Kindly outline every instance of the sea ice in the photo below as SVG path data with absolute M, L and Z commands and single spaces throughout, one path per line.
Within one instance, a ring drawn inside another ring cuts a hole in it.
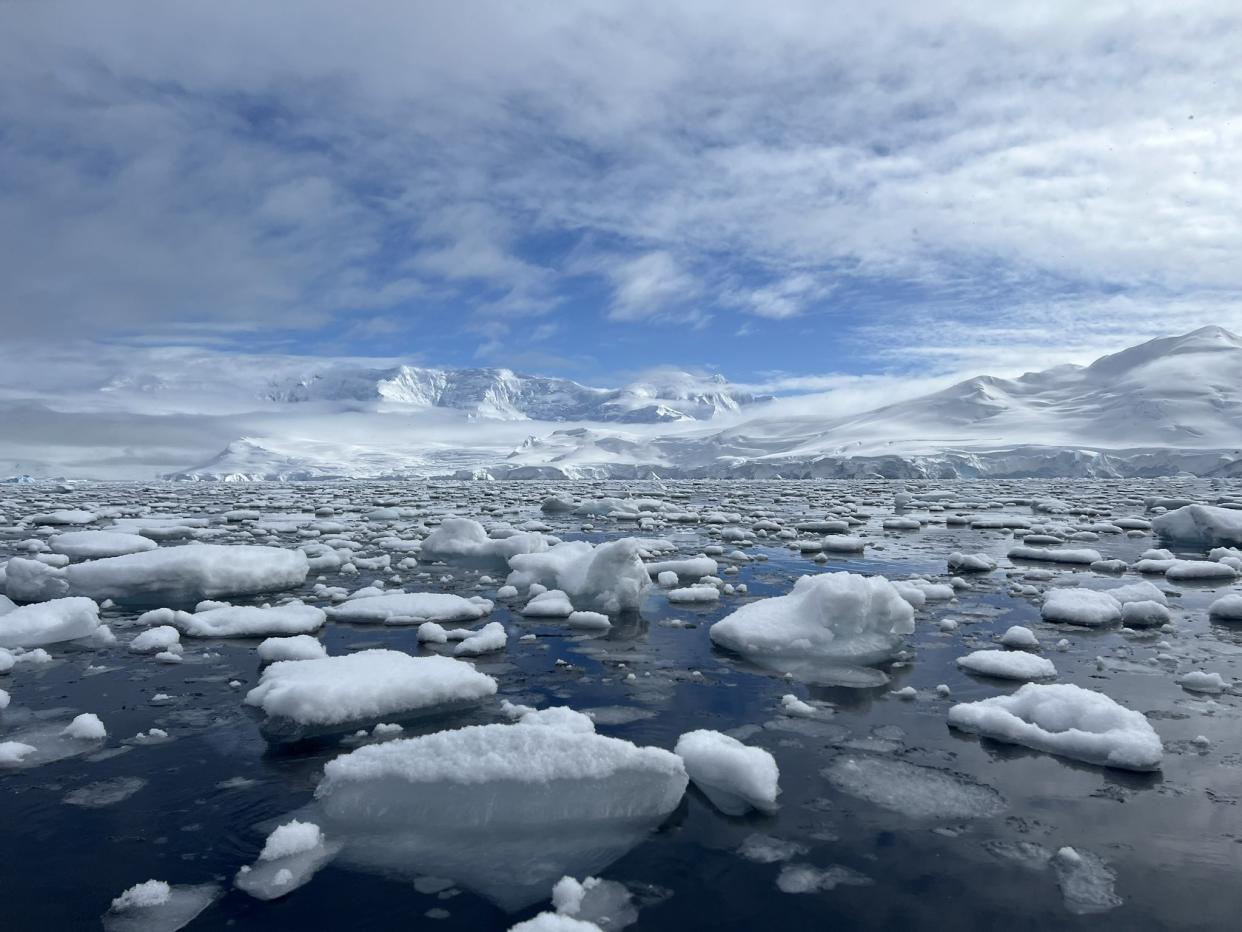
M 955 660 L 958 666 L 973 673 L 997 678 L 1015 680 L 1032 680 L 1057 677 L 1056 668 L 1050 660 L 1024 651 L 992 650 L 978 650 Z
M 53 599 L 49 601 L 19 607 L 0 615 L 0 648 L 30 648 L 91 636 L 99 627 L 99 607 L 92 599 L 79 597 Z
M 1123 707 L 1107 696 L 1072 684 L 1039 684 L 1027 683 L 1012 694 L 955 705 L 949 711 L 949 725 L 962 730 L 1099 765 L 1140 771 L 1159 770 L 1164 750 L 1159 737 L 1143 715 Z
M 774 811 L 778 792 L 779 771 L 772 754 L 760 748 L 750 747 L 727 735 L 712 730 L 697 730 L 681 735 L 674 752 L 683 759 L 688 776 L 720 810 L 729 815 L 741 815 L 753 808 L 763 811 Z
M 464 662 L 440 656 L 414 657 L 396 651 L 375 649 L 346 655 L 307 660 L 277 662 L 263 669 L 259 684 L 247 693 L 246 704 L 261 708 L 269 718 L 266 729 L 274 737 L 302 735 L 384 717 L 406 717 L 450 711 L 476 703 L 496 693 L 496 682 Z

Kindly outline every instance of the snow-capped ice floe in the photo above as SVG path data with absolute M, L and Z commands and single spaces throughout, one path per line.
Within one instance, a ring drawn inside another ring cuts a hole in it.
M 1238 572 L 1232 565 L 1222 562 L 1195 560 L 1174 560 L 1165 570 L 1166 578 L 1174 581 L 1223 580 L 1232 580 L 1238 577 Z
M 1208 505 L 1190 504 L 1158 516 L 1152 522 L 1152 528 L 1157 535 L 1168 540 L 1183 544 L 1192 544 L 1207 547 L 1226 545 L 1242 545 L 1242 511 Z
M 174 932 L 186 926 L 216 900 L 222 892 L 216 884 L 174 886 L 162 881 L 150 880 L 131 887 L 114 900 L 102 919 L 105 932 Z
M 984 553 L 966 554 L 959 552 L 953 552 L 948 557 L 947 564 L 948 570 L 953 573 L 964 572 L 972 572 L 985 573 L 996 569 L 997 563 L 992 557 Z
M 1041 609 L 1041 616 L 1045 621 L 1065 623 L 1085 627 L 1102 627 L 1118 623 L 1122 616 L 1122 604 L 1108 592 L 1078 588 L 1058 588 L 1048 591 Z
M 92 599 L 80 597 L 54 599 L 41 603 L 22 606 L 0 615 L 0 648 L 30 648 L 91 636 L 99 627 L 99 607 Z
M 948 713 L 949 724 L 961 730 L 1098 765 L 1140 771 L 1159 770 L 1163 755 L 1162 742 L 1146 718 L 1140 713 L 1127 709 L 1105 695 L 1070 684 L 1043 685 L 1028 683 L 1009 696 L 999 696 L 953 706 Z
M 309 635 L 297 635 L 286 637 L 268 637 L 257 646 L 257 654 L 262 662 L 293 661 L 323 658 L 327 656 L 326 647 L 317 639 Z
M 13 558 L 7 565 L 7 594 L 18 601 L 37 602 L 67 596 L 83 596 L 100 601 L 109 599 L 122 604 L 193 604 L 202 600 L 234 595 L 248 595 L 287 589 L 302 584 L 308 572 L 307 557 L 300 551 L 267 546 L 188 544 L 72 564 L 58 569 L 35 560 Z
M 157 653 L 170 650 L 180 650 L 180 633 L 177 628 L 169 625 L 160 625 L 141 632 L 129 643 L 129 650 L 136 653 Z
M 261 709 L 267 716 L 263 733 L 274 739 L 292 739 L 339 730 L 354 724 L 384 718 L 406 719 L 453 712 L 472 706 L 496 693 L 496 681 L 462 661 L 437 656 L 413 657 L 397 651 L 374 649 L 347 655 L 306 660 L 277 662 L 264 669 L 258 685 L 248 692 L 244 702 Z
M 290 635 L 305 634 L 316 631 L 324 624 L 326 617 L 324 610 L 296 601 L 282 605 L 269 607 L 239 606 L 208 602 L 194 613 L 166 608 L 148 611 L 139 617 L 139 623 L 150 625 L 172 625 L 191 637 L 243 638 L 276 635 Z
M 1019 559 L 1031 561 L 1086 565 L 1101 561 L 1102 557 L 1098 551 L 1090 549 L 1071 549 L 1067 548 L 1051 549 L 1029 546 L 1019 546 L 1011 549 L 1008 553 L 1009 559 Z
M 327 615 L 335 621 L 359 623 L 402 624 L 419 625 L 428 621 L 442 623 L 475 621 L 487 615 L 493 610 L 493 602 L 479 597 L 465 598 L 454 594 L 396 592 L 351 599 L 326 609 Z
M 884 577 L 866 577 L 849 573 L 830 573 L 799 578 L 788 595 L 762 599 L 743 606 L 713 625 L 709 634 L 714 643 L 762 664 L 786 672 L 806 674 L 808 667 L 824 666 L 826 661 L 844 664 L 874 664 L 891 658 L 900 645 L 902 636 L 914 631 L 914 609 Z
M 714 586 L 692 586 L 670 590 L 667 594 L 668 601 L 675 604 L 710 604 L 720 601 L 720 591 Z
M 462 562 L 502 567 L 515 555 L 541 552 L 548 549 L 548 542 L 542 534 L 535 532 L 518 533 L 502 538 L 491 538 L 480 522 L 465 518 L 447 518 L 422 543 L 420 558 L 425 561 Z
M 149 538 L 140 535 L 111 531 L 92 531 L 67 532 L 55 536 L 48 542 L 52 552 L 66 555 L 74 559 L 95 559 L 148 551 L 156 549 L 158 544 Z
M 1015 625 L 1006 630 L 999 640 L 1002 645 L 1008 648 L 1022 650 L 1039 648 L 1039 642 L 1035 634 L 1027 627 Z
M 456 645 L 453 652 L 455 656 L 475 656 L 505 649 L 507 642 L 507 634 L 503 625 L 498 622 L 491 622 L 478 631 L 472 633 Z
M 822 771 L 823 776 L 838 790 L 908 817 L 918 819 L 947 819 L 984 818 L 1003 812 L 1009 805 L 1000 792 L 963 774 L 880 756 L 840 757 Z
M 241 868 L 235 878 L 235 886 L 258 899 L 269 900 L 286 895 L 306 884 L 318 870 L 330 861 L 341 850 L 341 843 L 328 841 L 317 824 L 293 820 L 274 829 L 267 839 L 257 861 L 252 865 Z
M 1242 594 L 1233 593 L 1222 596 L 1209 605 L 1209 614 L 1213 619 L 1231 621 L 1242 621 Z
M 523 590 L 535 584 L 564 592 L 575 608 L 613 614 L 637 609 L 650 582 L 648 569 L 641 560 L 642 542 L 634 538 L 623 538 L 594 546 L 588 542 L 576 541 L 561 543 L 544 552 L 519 554 L 508 560 L 512 571 L 505 582 Z
M 428 873 L 449 878 L 512 911 L 541 900 L 560 877 L 596 874 L 631 848 L 679 804 L 688 781 L 682 759 L 668 751 L 594 734 L 589 718 L 576 713 L 549 715 L 546 709 L 515 724 L 478 725 L 364 747 L 329 762 L 316 792 L 319 823 L 327 836 L 344 840 L 343 862 L 403 877 Z
M 996 678 L 1027 681 L 1057 677 L 1057 672 L 1053 663 L 1045 658 L 1019 650 L 1012 651 L 1002 650 L 978 650 L 955 660 L 958 666 L 970 672 Z
M 674 752 L 682 758 L 690 778 L 718 809 L 729 815 L 743 815 L 752 808 L 764 811 L 774 811 L 778 792 L 779 771 L 772 754 L 760 748 L 750 747 L 727 735 L 711 730 L 698 730 L 681 735 Z

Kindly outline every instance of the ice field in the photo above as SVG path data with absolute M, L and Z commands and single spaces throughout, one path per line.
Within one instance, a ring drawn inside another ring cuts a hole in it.
M 133 929 L 321 928 L 510 930 L 841 928 L 1216 930 L 1236 927 L 1242 904 L 1242 480 L 1152 480 L 517 482 L 33 483 L 0 486 L 0 845 L 5 927 Z

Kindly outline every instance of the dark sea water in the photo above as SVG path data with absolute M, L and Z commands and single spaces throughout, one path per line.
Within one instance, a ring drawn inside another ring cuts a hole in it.
M 40 535 L 18 520 L 52 505 L 200 516 L 233 507 L 259 508 L 275 530 L 255 542 L 252 522 L 227 524 L 213 542 L 301 543 L 318 506 L 329 505 L 354 541 L 361 556 L 382 553 L 371 541 L 450 510 L 489 522 L 543 520 L 564 538 L 666 537 L 686 556 L 717 543 L 718 524 L 660 522 L 639 531 L 632 522 L 539 513 L 540 498 L 550 490 L 580 498 L 628 493 L 677 501 L 688 510 L 738 512 L 746 529 L 765 511 L 783 524 L 845 502 L 874 516 L 854 531 L 874 542 L 863 557 L 816 563 L 766 539 L 744 549 L 754 558 L 724 580 L 750 589 L 706 608 L 673 606 L 653 587 L 640 613 L 618 618 L 605 636 L 585 635 L 558 622 L 528 621 L 499 602 L 491 617 L 511 632 L 506 650 L 476 661 L 501 684 L 496 703 L 421 730 L 501 720 L 499 699 L 596 711 L 599 733 L 671 750 L 681 733 L 702 727 L 727 732 L 773 753 L 781 771 L 780 808 L 774 815 L 725 816 L 692 786 L 673 815 L 598 875 L 627 885 L 636 900 L 639 929 L 1098 930 L 1242 929 L 1242 695 L 1235 689 L 1209 699 L 1176 686 L 1174 674 L 1200 668 L 1242 679 L 1242 627 L 1210 622 L 1205 607 L 1238 584 L 1175 586 L 1173 630 L 1148 636 L 1042 624 L 1036 599 L 1008 594 L 1011 582 L 1035 568 L 1099 589 L 1140 578 L 1008 561 L 1011 533 L 944 526 L 947 513 L 988 513 L 983 507 L 910 508 L 934 521 L 918 532 L 884 532 L 879 521 L 893 513 L 891 483 L 577 484 L 573 485 L 335 484 L 293 486 L 79 485 L 58 493 L 42 486 L 4 489 L 0 560 L 19 553 L 21 542 Z M 13 703 L 0 717 L 0 739 L 86 711 L 97 713 L 110 732 L 102 750 L 0 775 L 0 929 L 96 929 L 113 896 L 150 877 L 176 884 L 219 883 L 222 894 L 189 929 L 503 929 L 548 907 L 546 900 L 510 914 L 456 883 L 418 884 L 334 861 L 289 897 L 261 903 L 231 886 L 238 868 L 254 861 L 268 829 L 309 804 L 324 763 L 357 745 L 337 737 L 291 746 L 269 747 L 242 698 L 260 675 L 254 640 L 184 640 L 185 663 L 169 666 L 126 650 L 138 612 L 104 611 L 120 641 L 110 648 L 51 645 L 52 664 L 22 664 L 0 678 Z M 838 570 L 946 580 L 945 557 L 953 550 L 990 552 L 1002 565 L 947 603 L 928 603 L 887 685 L 871 688 L 812 685 L 770 674 L 711 645 L 708 627 L 748 599 L 787 593 L 798 575 Z M 950 704 L 1010 692 L 1017 685 L 965 674 L 953 662 L 1016 623 L 1032 626 L 1064 681 L 1095 689 L 1148 716 L 1166 746 L 1163 769 L 1154 775 L 1112 771 L 957 733 L 945 725 Z M 848 758 L 875 763 L 873 773 L 916 782 L 931 774 L 931 798 L 953 796 L 944 787 L 990 787 L 997 812 L 913 817 L 840 790 L 823 773 Z M 1077 505 L 1073 515 L 1036 515 L 1034 520 L 1083 525 L 1082 510 L 1141 515 L 1143 495 L 1164 494 L 1165 483 L 1058 482 L 907 484 L 954 490 L 968 503 L 1057 496 Z M 1080 915 L 1068 907 L 1054 868 L 1019 854 L 1065 846 L 1102 860 L 1114 876 L 1115 908 Z M 851 881 L 814 893 L 783 893 L 776 881 L 787 863 L 755 863 L 738 850 L 756 833 L 801 846 L 793 863 L 848 868 Z M 329 624 L 319 634 L 331 655 L 377 645 L 422 654 L 414 628 Z M 493 595 L 504 574 L 478 589 L 479 569 L 431 565 L 429 580 L 400 570 L 408 590 Z M 1103 534 L 1085 546 L 1131 562 L 1157 540 Z M 816 719 L 783 716 L 778 699 L 787 692 L 832 706 Z M 1234 488 L 1187 481 L 1178 493 L 1213 501 Z M 413 511 L 379 528 L 364 515 L 381 504 Z M 324 579 L 353 590 L 389 572 Z M 169 740 L 144 746 L 127 739 L 156 726 Z M 1033 517 L 1025 503 L 989 510 Z M 912 701 L 890 694 L 905 685 L 918 690 Z M 952 618 L 959 628 L 943 633 L 936 623 Z M 313 602 L 310 581 L 294 594 Z M 1177 660 L 1148 663 L 1160 651 Z

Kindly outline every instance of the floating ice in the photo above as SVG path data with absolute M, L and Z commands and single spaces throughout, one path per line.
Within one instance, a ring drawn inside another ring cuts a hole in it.
M 1019 546 L 1010 550 L 1008 554 L 1010 559 L 1019 559 L 1034 561 L 1085 565 L 1101 561 L 1101 554 L 1097 551 L 1089 549 L 1047 549 L 1039 547 L 1025 546 Z
M 99 628 L 98 605 L 89 598 L 73 597 L 55 599 L 37 604 L 22 606 L 0 615 L 0 648 L 30 648 L 89 636 Z
M 1041 685 L 1028 683 L 1009 696 L 1000 696 L 952 706 L 948 718 L 950 726 L 988 737 L 1099 765 L 1140 771 L 1159 770 L 1164 750 L 1159 737 L 1143 715 L 1123 707 L 1105 695 L 1070 684 Z
M 774 811 L 779 790 L 779 771 L 772 755 L 761 748 L 749 747 L 727 735 L 712 730 L 698 730 L 681 735 L 674 752 L 683 759 L 688 776 L 723 813 L 740 816 L 752 808 L 764 811 Z
M 594 546 L 587 542 L 575 541 L 558 544 L 545 552 L 515 555 L 508 562 L 513 571 L 506 583 L 521 588 L 528 588 L 533 584 L 563 591 L 576 608 L 595 610 L 611 614 L 639 608 L 644 590 L 650 583 L 648 569 L 641 561 L 641 542 L 634 538 L 624 538 Z
M 623 884 L 590 876 L 580 882 L 569 876 L 565 876 L 553 886 L 552 900 L 558 914 L 593 923 L 598 927 L 610 930 L 626 928 L 638 920 L 638 912 L 632 902 L 632 896 Z
M 541 617 L 566 618 L 573 614 L 574 608 L 565 592 L 558 589 L 549 589 L 534 596 L 521 611 L 524 616 L 531 617 Z
M 1210 604 L 1209 609 L 1210 616 L 1216 619 L 1234 621 L 1242 621 L 1242 594 L 1233 593 L 1222 596 Z
M 502 567 L 515 555 L 541 552 L 548 549 L 548 542 L 541 533 L 519 533 L 499 539 L 491 538 L 481 524 L 469 518 L 447 518 L 422 543 L 420 554 L 421 560 L 448 562 L 458 561 Z
M 789 594 L 748 603 L 712 626 L 710 636 L 714 643 L 753 659 L 771 661 L 779 668 L 787 660 L 819 659 L 865 664 L 888 660 L 900 644 L 901 636 L 914 631 L 913 609 L 886 579 L 842 572 L 800 577 Z
M 498 651 L 505 648 L 507 641 L 507 636 L 504 626 L 498 622 L 490 622 L 479 631 L 460 641 L 454 648 L 454 656 L 473 656 Z
M 805 894 L 832 890 L 841 885 L 860 886 L 869 885 L 874 882 L 868 877 L 845 866 L 835 865 L 821 869 L 808 864 L 790 864 L 783 867 L 777 878 L 777 886 L 782 892 L 792 894 Z
M 1036 636 L 1029 628 L 1014 625 L 1010 627 L 1000 638 L 1000 643 L 1007 648 L 1018 649 L 1034 649 L 1039 647 L 1039 642 Z
M 1189 691 L 1195 692 L 1216 694 L 1224 691 L 1229 684 L 1218 672 L 1192 671 L 1179 676 L 1176 681 L 1178 685 Z
M 1048 591 L 1041 609 L 1041 616 L 1045 621 L 1065 623 L 1085 627 L 1101 627 L 1118 623 L 1122 616 L 1121 603 L 1107 592 L 1077 588 L 1059 588 Z
M 238 638 L 274 635 L 296 635 L 317 631 L 327 619 L 322 609 L 294 601 L 283 605 L 269 607 L 243 606 L 209 603 L 193 613 L 165 608 L 148 611 L 137 620 L 144 624 L 171 624 L 191 637 L 229 637 Z
M 1104 861 L 1092 854 L 1064 846 L 1056 852 L 1051 859 L 1066 908 L 1071 912 L 1080 915 L 1103 912 L 1121 906 L 1123 901 L 1114 892 L 1115 875 Z
M 843 758 L 836 760 L 822 772 L 832 785 L 841 791 L 911 818 L 926 819 L 953 819 L 990 817 L 1008 808 L 1006 800 L 998 791 L 965 775 L 885 757 Z
M 668 601 L 675 604 L 709 604 L 719 601 L 720 591 L 714 586 L 694 586 L 670 590 L 667 594 Z
M 1022 651 L 992 650 L 979 650 L 955 660 L 958 666 L 973 673 L 998 678 L 1024 681 L 1057 677 L 1057 672 L 1053 663 L 1045 658 Z
M 139 535 L 110 531 L 75 531 L 57 535 L 48 542 L 52 552 L 63 554 L 75 559 L 93 559 L 123 555 L 154 550 L 158 545 L 155 541 Z
M 264 728 L 273 737 L 299 737 L 307 733 L 385 717 L 408 717 L 452 711 L 478 702 L 496 693 L 496 682 L 462 661 L 436 656 L 416 658 L 396 651 L 376 649 L 346 655 L 299 661 L 281 661 L 264 668 L 259 684 L 246 695 L 246 704 L 260 708 L 270 717 Z
M 201 600 L 233 595 L 246 595 L 292 588 L 303 583 L 308 571 L 307 557 L 300 551 L 267 546 L 190 544 L 77 563 L 58 570 L 38 561 L 15 558 L 7 566 L 7 593 L 20 601 L 44 601 L 65 596 L 84 596 L 100 601 L 106 599 L 129 604 L 192 604 Z
M 947 565 L 949 572 L 974 572 L 985 573 L 996 569 L 997 563 L 993 558 L 984 553 L 966 554 L 959 552 L 953 552 L 948 556 Z
M 327 656 L 326 648 L 319 640 L 309 635 L 297 635 L 288 637 L 270 637 L 261 642 L 257 648 L 258 657 L 265 663 L 281 661 L 295 661 L 322 658 Z
M 1238 572 L 1233 566 L 1222 562 L 1191 560 L 1175 560 L 1165 570 L 1165 575 L 1169 580 L 1180 581 L 1214 580 L 1219 579 L 1232 580 L 1238 577 Z
M 130 651 L 138 653 L 156 653 L 180 647 L 180 633 L 177 628 L 169 625 L 160 625 L 143 631 L 132 640 L 129 645 Z
M 187 925 L 216 900 L 221 890 L 214 884 L 191 886 L 171 886 L 164 881 L 150 880 L 130 888 L 113 900 L 109 911 L 101 918 L 106 932 L 175 932 Z
M 492 612 L 493 603 L 480 597 L 465 598 L 454 594 L 440 593 L 418 593 L 398 592 L 352 599 L 326 609 L 327 615 L 335 621 L 359 623 L 408 624 L 418 625 L 428 621 L 443 623 L 475 621 Z
M 1156 534 L 1168 540 L 1180 543 L 1211 547 L 1222 545 L 1242 545 L 1242 511 L 1198 504 L 1190 504 L 1158 516 L 1152 522 L 1152 528 Z
M 367 746 L 329 762 L 316 794 L 322 814 L 320 821 L 329 837 L 347 837 L 343 858 L 360 866 L 413 876 L 428 873 L 448 877 L 511 910 L 542 899 L 561 876 L 595 874 L 632 847 L 679 804 L 688 781 L 681 758 L 669 752 L 594 734 L 577 718 L 560 716 L 511 725 L 481 725 Z
M 317 824 L 293 820 L 276 828 L 268 837 L 256 863 L 240 870 L 235 878 L 236 887 L 261 900 L 271 900 L 288 894 L 307 883 L 319 869 L 329 862 L 341 850 L 341 844 L 327 842 Z
M 77 716 L 63 729 L 62 734 L 70 738 L 85 741 L 97 741 L 105 739 L 107 734 L 105 727 L 97 715 L 90 713 L 82 713 Z

